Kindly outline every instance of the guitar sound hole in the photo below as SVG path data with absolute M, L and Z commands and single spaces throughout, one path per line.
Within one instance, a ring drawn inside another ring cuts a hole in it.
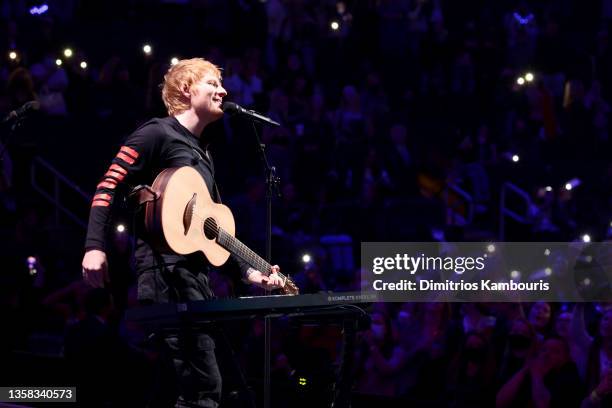
M 211 217 L 210 217 L 205 220 L 204 225 L 204 233 L 206 237 L 207 238 L 211 240 L 216 239 L 218 234 L 218 227 L 216 221 Z

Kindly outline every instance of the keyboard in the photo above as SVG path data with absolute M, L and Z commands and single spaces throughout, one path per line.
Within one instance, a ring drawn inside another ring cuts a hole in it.
M 157 304 L 130 309 L 126 311 L 126 319 L 145 324 L 169 324 L 173 325 L 185 320 L 198 321 L 229 319 L 245 319 L 258 317 L 301 316 L 346 313 L 364 314 L 362 307 L 377 300 L 376 295 L 353 292 L 346 293 L 326 293 L 295 295 L 277 295 L 244 297 L 225 299 L 218 299 L 180 303 Z

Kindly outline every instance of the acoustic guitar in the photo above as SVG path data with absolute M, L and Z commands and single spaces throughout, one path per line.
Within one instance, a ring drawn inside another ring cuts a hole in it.
M 253 268 L 258 270 L 267 276 L 271 273 L 272 266 L 235 237 L 235 222 L 231 211 L 227 206 L 213 202 L 202 176 L 193 168 L 187 166 L 163 170 L 156 178 L 151 189 L 156 193 L 157 199 L 146 202 L 145 209 L 145 226 L 156 248 L 165 252 L 169 251 L 184 255 L 201 251 L 213 266 L 222 266 L 232 254 L 242 259 Z M 278 274 L 284 281 L 283 293 L 294 295 L 299 294 L 299 289 L 292 280 L 279 272 Z

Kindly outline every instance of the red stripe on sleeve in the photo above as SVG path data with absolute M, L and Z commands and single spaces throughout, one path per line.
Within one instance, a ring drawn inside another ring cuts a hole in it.
M 125 178 L 125 175 L 121 173 L 119 173 L 114 170 L 110 170 L 103 176 L 112 178 L 120 182 Z
M 118 158 L 122 160 L 131 165 L 132 164 L 135 162 L 135 159 L 122 152 L 120 152 L 115 156 Z
M 127 170 L 124 168 L 116 164 L 112 164 L 109 169 L 110 170 L 112 170 L 122 174 L 127 174 Z
M 96 188 L 97 189 L 103 188 L 114 189 L 116 188 L 117 184 L 115 180 L 108 178 L 110 179 L 105 179 L 109 181 L 103 181 L 98 184 Z
M 110 201 L 111 197 L 110 194 L 102 193 L 98 194 L 96 194 L 93 199 L 96 200 L 105 200 Z
M 139 153 L 135 150 L 127 146 L 122 146 L 120 149 L 120 151 L 125 153 L 136 159 L 139 157 Z

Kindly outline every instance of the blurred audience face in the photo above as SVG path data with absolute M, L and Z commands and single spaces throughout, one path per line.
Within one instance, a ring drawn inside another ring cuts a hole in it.
M 342 98 L 344 106 L 350 108 L 359 109 L 360 100 L 359 95 L 355 87 L 350 85 L 348 85 L 343 88 L 342 94 Z
M 277 112 L 286 112 L 288 108 L 289 100 L 286 94 L 282 90 L 278 88 L 270 92 L 270 111 Z
M 603 315 L 601 319 L 600 326 L 600 334 L 602 338 L 607 339 L 612 339 L 612 310 L 607 310 Z
M 314 93 L 311 98 L 311 106 L 314 112 L 315 111 L 320 111 L 324 109 L 325 101 L 324 96 L 320 93 Z
M 552 338 L 545 341 L 543 345 L 541 357 L 543 358 L 546 365 L 551 369 L 558 369 L 568 362 L 570 360 L 568 347 L 566 342 L 563 339 Z
M 515 319 L 512 325 L 508 338 L 510 348 L 514 355 L 520 357 L 525 357 L 532 345 L 533 339 L 533 335 L 528 322 L 523 319 Z
M 484 339 L 480 336 L 474 334 L 470 334 L 466 339 L 465 347 L 465 351 L 466 361 L 478 364 L 483 362 L 486 357 L 486 345 Z
M 21 67 L 14 70 L 10 75 L 6 86 L 10 101 L 12 107 L 16 108 L 28 101 L 33 100 L 36 98 L 34 83 L 31 74 L 27 69 Z
M 408 325 L 412 322 L 414 315 L 414 303 L 404 303 L 401 307 L 396 318 L 398 325 L 403 326 Z
M 572 316 L 570 312 L 561 312 L 557 317 L 555 323 L 555 330 L 556 334 L 566 339 L 569 335 L 570 328 L 570 324 Z
M 384 342 L 387 337 L 388 333 L 388 323 L 385 316 L 381 313 L 375 312 L 371 314 L 371 319 L 370 330 L 372 335 L 375 341 L 380 344 Z
M 390 136 L 391 140 L 394 145 L 405 145 L 407 141 L 407 130 L 405 126 L 400 124 L 395 124 L 397 125 L 393 125 L 390 131 Z
M 428 321 L 439 321 L 442 317 L 445 305 L 442 303 L 432 302 L 425 305 L 425 319 Z
M 288 67 L 290 71 L 297 71 L 302 68 L 300 67 L 302 66 L 301 61 L 298 55 L 294 54 L 290 54 L 288 58 L 287 63 L 287 67 Z
M 529 321 L 534 328 L 539 331 L 545 329 L 550 321 L 551 315 L 551 309 L 549 304 L 545 302 L 537 302 L 531 307 L 529 314 Z

